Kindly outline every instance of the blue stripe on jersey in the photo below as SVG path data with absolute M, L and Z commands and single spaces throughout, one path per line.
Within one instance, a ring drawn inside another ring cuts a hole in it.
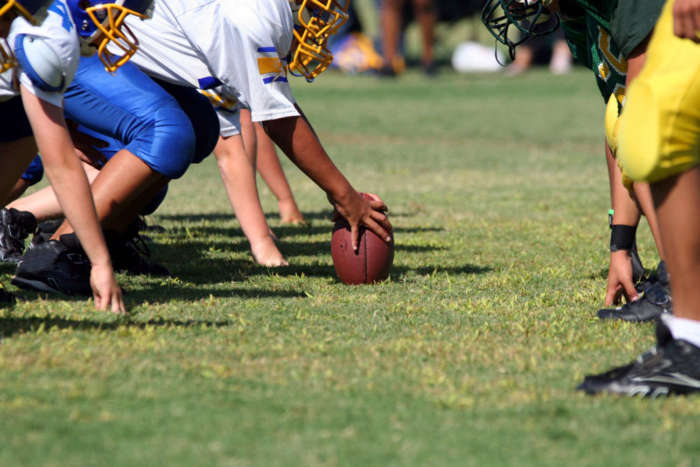
M 216 78 L 211 76 L 203 78 L 199 79 L 198 80 L 198 84 L 200 89 L 203 90 L 211 89 L 218 86 L 222 85 L 222 83 Z
M 260 47 L 256 50 L 260 53 L 276 53 L 277 51 L 278 50 L 274 47 Z
M 68 32 L 72 31 L 73 25 L 66 5 L 59 1 L 55 1 L 49 8 L 48 11 L 52 11 L 62 17 L 62 27 L 68 31 Z
M 269 77 L 263 78 L 263 83 L 265 84 L 269 84 L 273 82 L 288 82 L 288 78 L 281 76 L 271 76 L 273 77 Z

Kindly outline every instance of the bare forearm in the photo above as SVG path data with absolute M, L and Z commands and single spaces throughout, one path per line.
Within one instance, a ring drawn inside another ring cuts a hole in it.
M 39 151 L 42 155 L 42 159 L 47 177 L 51 183 L 57 198 L 67 218 L 74 227 L 86 253 L 93 265 L 112 265 L 98 221 L 88 181 L 75 152 L 60 108 L 42 102 L 22 87 L 22 95 L 25 109 L 30 117 Z
M 279 119 L 265 122 L 264 127 L 270 137 L 290 159 L 297 166 L 333 199 L 339 201 L 354 194 L 354 190 L 348 181 L 332 161 L 324 149 L 305 117 L 303 116 Z
M 613 220 L 613 224 L 622 225 L 637 225 L 641 214 L 637 204 L 623 184 L 621 172 L 615 161 L 607 144 L 606 145 L 606 157 L 608 166 L 610 187 L 611 206 L 614 211 Z

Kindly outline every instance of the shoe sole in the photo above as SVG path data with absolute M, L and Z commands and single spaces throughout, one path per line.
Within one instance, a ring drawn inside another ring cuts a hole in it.
M 646 319 L 632 318 L 628 318 L 613 314 L 600 313 L 601 309 L 597 314 L 598 318 L 603 321 L 623 321 L 633 323 L 639 323 L 648 322 L 657 318 L 655 317 Z
M 12 278 L 11 283 L 16 286 L 26 290 L 31 290 L 64 295 L 72 296 L 91 295 L 87 292 L 77 292 L 71 293 L 57 289 L 42 281 L 24 278 L 16 276 Z

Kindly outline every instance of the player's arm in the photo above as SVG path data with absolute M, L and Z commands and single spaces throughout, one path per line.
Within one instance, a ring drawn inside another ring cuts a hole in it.
M 73 226 L 92 264 L 91 281 L 96 307 L 102 310 L 109 308 L 115 312 L 125 312 L 121 290 L 115 279 L 110 257 L 98 221 L 88 182 L 79 160 L 76 156 L 65 122 L 62 109 L 41 99 L 21 85 L 21 93 L 26 113 L 31 124 L 46 173 L 66 216 Z
M 631 250 L 634 243 L 635 236 L 641 213 L 635 201 L 623 184 L 621 172 L 613 156 L 609 146 L 606 141 L 606 156 L 608 167 L 610 186 L 611 205 L 613 210 L 613 215 L 611 224 L 610 260 L 605 301 L 606 306 L 618 303 L 623 293 L 630 302 L 637 299 L 638 295 L 633 282 L 633 273 L 631 255 Z
M 359 236 L 359 226 L 364 225 L 382 238 L 391 241 L 392 228 L 385 213 L 387 208 L 383 201 L 374 195 L 372 200 L 363 199 L 332 161 L 322 146 L 313 129 L 302 112 L 297 106 L 300 116 L 283 118 L 264 122 L 265 130 L 271 138 L 294 163 L 320 187 L 324 190 L 341 215 L 347 219 L 353 233 L 353 248 L 357 247 Z
M 628 300 L 635 300 L 639 296 L 634 286 L 631 253 L 641 215 L 640 206 L 642 202 L 647 206 L 646 210 L 653 209 L 649 200 L 650 195 L 638 185 L 634 186 L 634 193 L 643 199 L 635 199 L 629 190 L 624 186 L 622 174 L 613 156 L 610 145 L 606 143 L 606 156 L 608 167 L 610 187 L 611 205 L 614 213 L 612 220 L 610 263 L 605 301 L 606 306 L 619 302 L 620 295 L 624 294 Z M 644 39 L 632 52 L 627 58 L 626 88 L 639 74 L 646 60 L 646 48 L 648 40 Z M 608 105 L 608 114 L 614 110 L 617 116 L 617 104 L 614 95 Z M 654 217 L 652 212 L 647 212 L 649 223 L 653 229 Z M 656 245 L 661 256 L 662 250 L 660 243 Z M 609 132 L 611 139 L 615 139 L 614 134 Z M 612 125 L 612 120 L 605 125 Z M 605 115 L 607 120 L 611 115 Z M 613 140 L 612 147 L 616 146 Z

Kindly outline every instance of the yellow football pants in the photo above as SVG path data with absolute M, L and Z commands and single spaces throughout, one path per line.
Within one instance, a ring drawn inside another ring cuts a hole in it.
M 667 0 L 647 50 L 647 61 L 641 73 L 627 89 L 625 103 L 617 130 L 617 157 L 625 175 L 636 181 L 656 182 L 683 172 L 700 163 L 700 45 L 688 40 L 676 38 L 673 33 L 673 18 L 672 11 L 674 0 Z

